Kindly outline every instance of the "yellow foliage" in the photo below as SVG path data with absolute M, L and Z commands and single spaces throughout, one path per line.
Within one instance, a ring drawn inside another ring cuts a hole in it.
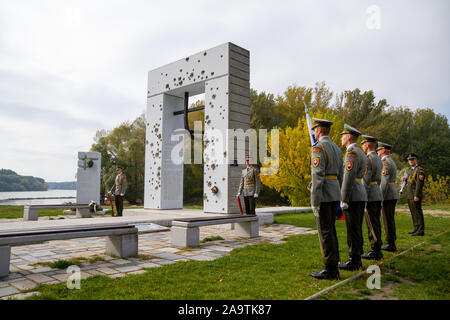
M 269 175 L 261 175 L 261 179 L 262 183 L 280 192 L 283 196 L 287 196 L 293 206 L 310 206 L 310 193 L 307 187 L 311 180 L 310 156 L 311 150 L 310 140 L 305 117 L 299 119 L 296 127 L 292 128 L 288 127 L 284 130 L 280 129 L 279 134 L 279 168 L 277 174 Z M 340 133 L 343 129 L 343 121 L 331 113 L 324 114 L 322 113 L 311 114 L 311 117 L 326 119 L 335 122 L 331 129 L 330 138 L 340 147 Z M 268 145 L 271 145 L 270 140 Z
M 443 176 L 437 175 L 436 180 L 430 175 L 426 178 L 423 191 L 424 195 L 424 201 L 429 204 L 440 204 L 449 203 L 449 194 L 450 176 Z

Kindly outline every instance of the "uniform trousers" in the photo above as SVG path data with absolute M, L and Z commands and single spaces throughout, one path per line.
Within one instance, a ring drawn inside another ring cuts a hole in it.
M 424 233 L 424 227 L 425 229 L 424 223 L 424 219 L 422 207 L 422 200 L 417 201 L 411 200 L 413 199 L 408 199 L 408 204 L 412 217 L 414 229 L 414 232 L 419 233 Z
M 363 246 L 362 225 L 364 213 L 365 205 L 365 201 L 349 201 L 348 204 L 348 209 L 344 210 L 344 214 L 347 230 L 347 243 L 349 247 L 349 256 L 352 260 L 357 261 L 361 261 L 361 256 L 363 252 Z
M 122 216 L 123 208 L 123 199 L 124 197 L 120 195 L 115 195 L 115 202 L 117 213 L 118 216 Z
M 338 240 L 335 227 L 336 216 L 339 203 L 339 201 L 334 202 L 324 202 L 320 204 L 319 213 L 318 225 L 320 225 L 319 232 L 320 234 L 319 241 L 321 241 L 321 246 L 323 250 L 323 256 L 325 267 L 332 270 L 337 269 L 338 264 L 340 260 Z
M 381 201 L 370 201 L 372 202 L 367 202 L 366 206 L 368 214 L 376 239 L 373 236 L 370 230 L 368 223 L 367 222 L 368 233 L 368 237 L 371 244 L 371 248 L 373 251 L 380 252 L 382 244 L 381 233 L 381 225 L 380 221 L 381 215 Z
M 255 215 L 255 200 L 254 196 L 244 196 L 245 210 L 247 215 L 252 214 L 250 215 Z
M 395 208 L 397 200 L 384 200 L 383 203 L 382 213 L 383 215 L 384 227 L 386 236 L 386 240 L 388 244 L 393 243 L 395 243 L 396 237 L 395 211 Z

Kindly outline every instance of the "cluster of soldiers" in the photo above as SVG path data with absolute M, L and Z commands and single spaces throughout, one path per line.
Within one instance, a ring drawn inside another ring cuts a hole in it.
M 399 197 L 395 184 L 397 167 L 394 161 L 390 156 L 392 145 L 378 141 L 374 136 L 362 135 L 360 131 L 346 124 L 341 135 L 341 145 L 347 149 L 344 158 L 342 151 L 328 136 L 333 122 L 326 120 L 313 118 L 313 129 L 317 142 L 312 146 L 311 159 L 312 180 L 311 187 L 311 204 L 318 228 L 321 251 L 324 260 L 325 268 L 310 274 L 313 278 L 322 279 L 335 279 L 339 277 L 339 269 L 346 270 L 358 270 L 362 268 L 362 259 L 378 260 L 383 257 L 382 250 L 396 252 L 396 229 L 394 216 L 396 203 Z M 414 229 L 410 234 L 414 236 L 424 236 L 424 224 L 421 206 L 424 177 L 424 170 L 418 164 L 417 154 L 409 154 L 408 159 L 411 168 L 407 175 L 401 179 L 407 183 L 407 196 L 413 219 Z M 340 263 L 339 247 L 335 227 L 335 222 L 339 204 L 343 212 L 347 230 L 347 239 L 349 259 L 345 262 Z M 365 215 L 371 249 L 368 253 L 363 253 L 363 241 L 362 226 Z M 383 221 L 387 245 L 382 246 L 380 217 Z M 361 149 L 356 143 L 359 136 L 362 136 Z

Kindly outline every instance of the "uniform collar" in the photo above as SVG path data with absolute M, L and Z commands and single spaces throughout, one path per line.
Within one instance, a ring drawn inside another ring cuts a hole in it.
M 374 150 L 371 151 L 367 154 L 373 154 L 377 155 L 376 151 Z
M 358 145 L 355 143 L 350 144 L 347 148 L 348 151 L 351 147 Z
M 384 155 L 386 156 L 383 156 L 382 160 L 383 160 L 388 157 L 388 155 Z
M 412 168 L 413 170 L 416 169 L 417 166 L 418 168 L 419 164 L 418 163 L 413 167 Z
M 330 140 L 329 136 L 321 136 L 319 139 L 319 141 L 324 140 Z

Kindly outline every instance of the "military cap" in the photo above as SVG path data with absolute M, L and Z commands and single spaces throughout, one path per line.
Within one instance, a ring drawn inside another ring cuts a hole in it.
M 116 169 L 120 169 L 123 170 L 123 167 L 121 165 L 118 165 L 117 164 Z
M 346 134 L 350 134 L 357 137 L 361 135 L 361 132 L 354 128 L 346 124 L 344 124 L 344 131 L 340 133 L 342 134 L 340 135 Z
M 384 149 L 391 150 L 392 149 L 392 145 L 382 142 L 378 142 L 378 146 L 377 151 L 382 150 L 380 149 Z
M 367 142 L 377 142 L 377 138 L 373 137 L 374 136 L 362 135 L 361 145 L 362 144 L 363 144 Z
M 407 160 L 418 159 L 418 158 L 417 154 L 413 153 L 411 153 L 407 155 Z
M 313 129 L 317 127 L 327 127 L 329 128 L 334 123 L 328 120 L 322 119 L 312 118 L 312 129 Z

